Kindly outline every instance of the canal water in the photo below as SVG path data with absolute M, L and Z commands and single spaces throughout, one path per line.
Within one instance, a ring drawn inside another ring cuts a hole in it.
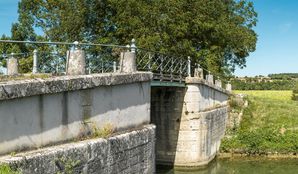
M 240 159 L 234 159 L 230 160 L 226 159 L 219 159 L 215 160 L 210 164 L 209 164 L 207 168 L 201 169 L 174 170 L 170 168 L 164 167 L 160 167 L 162 166 L 157 167 L 157 174 L 298 174 L 298 159 L 278 159 L 274 160 L 262 159 L 238 158 Z

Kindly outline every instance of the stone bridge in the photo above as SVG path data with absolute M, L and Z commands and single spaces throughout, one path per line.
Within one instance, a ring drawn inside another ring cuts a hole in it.
M 215 84 L 212 75 L 208 75 L 207 80 L 203 79 L 202 73 L 195 77 L 191 77 L 189 73 L 175 74 L 173 66 L 170 73 L 143 72 L 137 71 L 137 64 L 141 61 L 136 59 L 136 50 L 121 53 L 119 71 L 113 73 L 93 74 L 85 75 L 85 55 L 83 50 L 77 49 L 69 52 L 69 62 L 66 71 L 66 76 L 5 81 L 0 83 L 0 163 L 7 163 L 13 168 L 18 168 L 24 173 L 55 173 L 70 170 L 74 173 L 155 173 L 155 164 L 161 164 L 179 166 L 199 166 L 208 164 L 215 156 L 219 149 L 220 141 L 224 134 L 228 108 L 228 99 L 231 88 L 229 84 L 227 90 L 222 88 L 221 83 L 217 80 Z M 102 134 L 106 131 L 114 131 L 108 138 Z M 11 61 L 12 65 L 7 66 L 15 69 L 17 62 Z M 180 73 L 185 70 L 182 65 L 178 67 Z M 169 78 L 155 78 L 167 76 Z

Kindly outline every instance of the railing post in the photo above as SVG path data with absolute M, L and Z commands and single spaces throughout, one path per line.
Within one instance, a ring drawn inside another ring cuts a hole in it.
M 116 73 L 117 69 L 117 64 L 115 60 L 113 63 L 113 72 Z
M 149 53 L 149 60 L 148 67 L 149 71 L 153 70 L 151 69 L 152 65 L 151 67 L 152 60 L 152 56 L 150 52 Z
M 91 74 L 92 72 L 91 68 L 92 64 L 89 58 L 88 69 L 88 74 Z
M 197 64 L 197 68 L 195 68 L 194 73 L 194 77 L 201 78 L 199 79 L 204 79 L 204 75 L 203 70 L 200 66 L 201 65 Z
M 214 84 L 214 80 L 213 75 L 210 74 L 210 71 L 209 73 L 206 77 L 207 82 L 211 84 Z
M 54 54 L 56 55 L 54 56 L 56 59 L 56 70 L 55 70 L 58 75 L 59 71 L 59 59 L 58 54 L 55 50 Z
M 215 86 L 220 87 L 218 88 L 222 88 L 222 84 L 221 80 L 215 80 Z
M 131 50 L 132 53 L 136 53 L 136 52 L 137 47 L 136 46 L 135 39 L 132 39 L 131 44 L 130 46 Z
M 227 85 L 226 83 L 226 90 L 228 91 L 232 91 L 232 86 L 229 81 Z
M 17 75 L 18 73 L 18 61 L 15 57 L 14 53 L 11 53 L 11 57 L 8 58 L 7 63 L 7 75 Z
M 103 56 L 100 56 L 101 64 L 101 73 L 104 73 L 104 61 L 102 57 Z
M 163 81 L 163 65 L 164 59 L 162 55 L 161 54 L 161 59 L 160 72 L 160 81 Z
M 188 56 L 188 64 L 187 69 L 188 77 L 191 77 L 191 63 L 190 56 Z
M 183 74 L 182 70 L 183 62 L 181 58 L 180 60 L 179 73 L 179 81 L 181 84 L 182 80 L 182 72 Z
M 84 75 L 86 73 L 85 70 L 86 66 L 85 59 L 85 52 L 82 50 L 78 48 L 78 44 L 80 44 L 76 41 L 75 43 L 74 41 L 74 49 L 70 50 L 68 56 L 67 67 L 66 74 L 69 75 Z
M 122 52 L 120 56 L 120 72 L 128 73 L 135 72 L 137 70 L 136 67 L 136 50 L 137 48 L 135 43 L 135 39 L 132 39 L 132 41 L 130 47 L 130 52 Z
M 172 56 L 171 61 L 171 73 L 170 71 L 171 75 L 170 73 L 171 77 L 171 83 L 173 80 L 173 73 L 174 69 L 173 71 L 174 62 L 174 58 Z
M 37 66 L 38 68 L 38 53 L 37 49 L 34 49 L 33 54 L 33 66 L 32 73 L 34 74 L 38 73 Z

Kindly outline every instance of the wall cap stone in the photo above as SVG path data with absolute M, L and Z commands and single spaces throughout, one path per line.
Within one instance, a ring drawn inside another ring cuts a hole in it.
M 66 91 L 70 91 L 93 88 L 101 86 L 107 86 L 125 84 L 135 83 L 142 82 L 146 82 L 151 80 L 153 76 L 151 72 L 136 72 L 132 73 L 109 73 L 97 74 L 83 75 L 65 76 L 53 77 L 42 79 L 44 78 L 39 78 L 24 80 L 17 80 L 2 82 L 0 82 L 0 100 L 5 100 L 44 94 L 50 94 L 62 92 Z
M 233 93 L 223 88 L 221 88 L 217 86 L 214 84 L 209 83 L 204 79 L 199 78 L 195 77 L 187 77 L 185 81 L 186 84 L 200 84 L 208 86 L 211 88 L 212 88 L 220 92 L 224 93 L 228 95 L 230 95 Z

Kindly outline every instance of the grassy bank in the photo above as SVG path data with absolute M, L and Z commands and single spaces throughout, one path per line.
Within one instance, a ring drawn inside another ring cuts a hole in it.
M 238 128 L 231 130 L 227 130 L 229 135 L 223 139 L 221 146 L 221 152 L 231 152 L 253 154 L 270 154 L 274 153 L 287 154 L 294 154 L 298 153 L 298 102 L 291 100 L 292 91 L 234 91 L 237 93 L 247 94 L 247 98 L 250 105 L 244 110 L 242 122 Z

